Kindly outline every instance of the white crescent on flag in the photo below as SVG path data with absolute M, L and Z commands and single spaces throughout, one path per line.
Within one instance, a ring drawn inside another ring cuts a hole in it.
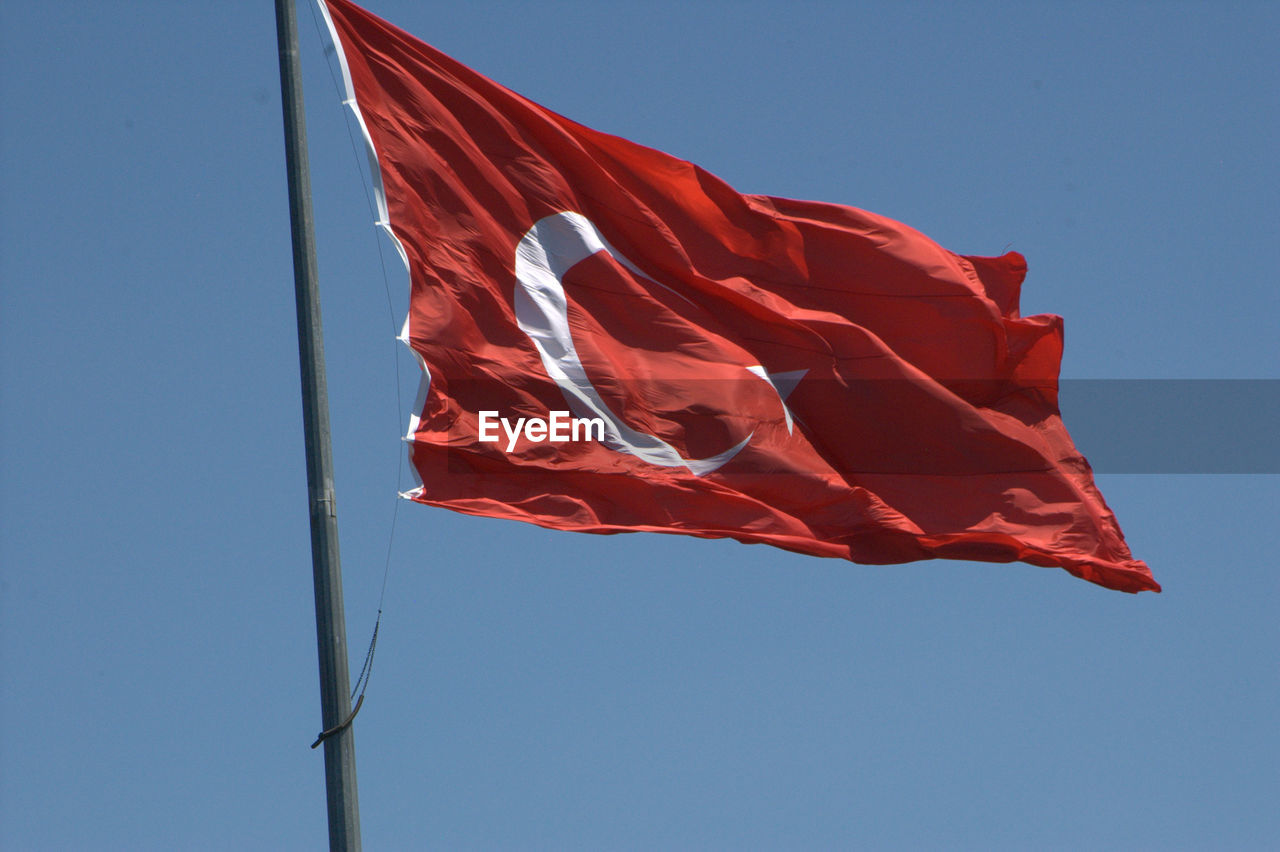
M 581 214 L 565 211 L 541 219 L 523 237 L 516 248 L 514 309 L 518 325 L 535 345 L 548 375 L 556 382 L 576 416 L 601 418 L 605 424 L 604 444 L 615 451 L 631 454 L 649 463 L 665 467 L 683 467 L 700 476 L 717 470 L 750 443 L 754 431 L 741 441 L 718 454 L 699 459 L 684 458 L 675 447 L 655 436 L 634 430 L 609 408 L 592 384 L 576 350 L 569 325 L 567 300 L 562 279 L 573 266 L 603 249 L 633 274 L 653 280 L 605 240 L 593 223 Z M 749 372 L 772 385 L 783 405 L 789 432 L 793 420 L 784 399 L 805 371 L 772 375 L 759 365 L 744 367 Z

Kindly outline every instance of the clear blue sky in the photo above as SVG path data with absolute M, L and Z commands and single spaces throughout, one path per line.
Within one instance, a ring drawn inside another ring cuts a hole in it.
M 727 543 L 659 536 L 579 536 L 400 505 L 375 677 L 355 728 L 365 849 L 1272 848 L 1280 834 L 1280 618 L 1274 543 L 1280 476 L 1103 473 L 1097 477 L 1137 556 L 1148 561 L 1166 592 L 1129 597 L 1042 567 L 938 561 L 874 568 Z M 320 726 L 286 193 L 272 3 L 52 2 L 0 6 L 0 848 L 11 849 L 317 849 L 325 845 L 322 755 L 307 748 Z M 574 119 L 696 161 L 745 191 L 848 203 L 898 218 L 963 254 L 1021 251 L 1031 264 L 1022 307 L 1066 317 L 1068 378 L 1277 378 L 1280 103 L 1280 6 L 1270 3 L 433 3 L 367 0 L 366 6 L 492 77 Z M 415 367 L 392 340 L 403 314 L 407 280 L 372 227 L 363 182 L 309 3 L 299 0 L 350 642 L 357 670 L 378 606 Z

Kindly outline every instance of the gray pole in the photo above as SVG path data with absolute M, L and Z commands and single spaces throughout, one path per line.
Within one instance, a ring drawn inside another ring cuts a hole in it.
M 349 679 L 326 385 L 302 93 L 294 0 L 275 0 L 290 207 L 310 517 L 312 556 L 323 727 L 327 732 L 350 720 Z M 349 724 L 323 739 L 330 850 L 357 850 L 361 848 L 353 729 Z

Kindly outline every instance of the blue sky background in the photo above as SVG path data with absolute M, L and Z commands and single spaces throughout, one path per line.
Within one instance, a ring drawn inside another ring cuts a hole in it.
M 1273 552 L 1280 482 L 1275 475 L 1103 474 L 1097 477 L 1136 554 L 1151 564 L 1166 592 L 1128 597 L 1037 567 L 939 561 L 876 568 L 679 536 L 577 536 L 402 504 L 395 527 L 378 661 L 355 731 L 365 849 L 950 848 L 1266 849 L 1280 836 L 1279 587 Z M 321 752 L 307 749 L 320 724 L 288 220 L 272 3 L 56 2 L 0 5 L 0 847 L 7 849 L 316 849 L 326 844 Z M 963 254 L 1021 251 L 1030 261 L 1022 308 L 1066 317 L 1068 378 L 1276 378 L 1280 7 L 1271 3 L 438 3 L 368 0 L 369 8 L 510 87 L 582 122 L 696 161 L 744 191 L 844 202 L 898 218 Z M 357 670 L 373 624 L 387 554 L 415 367 L 392 340 L 404 312 L 407 278 L 372 226 L 365 186 L 308 2 L 300 14 L 350 643 Z M 1195 408 L 1165 417 L 1166 439 L 1216 416 Z

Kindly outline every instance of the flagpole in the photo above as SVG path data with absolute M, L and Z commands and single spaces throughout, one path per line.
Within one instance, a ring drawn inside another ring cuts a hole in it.
M 313 228 L 295 6 L 293 0 L 276 0 L 275 4 L 288 179 L 310 515 L 314 591 L 321 694 L 327 806 L 330 849 L 357 852 L 361 847 L 355 765 L 354 735 L 350 723 L 349 679 L 324 359 Z

